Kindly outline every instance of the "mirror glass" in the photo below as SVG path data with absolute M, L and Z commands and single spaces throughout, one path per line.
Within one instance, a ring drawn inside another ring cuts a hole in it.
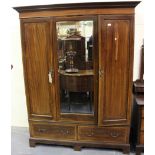
M 94 51 L 93 44 L 93 34 L 94 24 L 93 20 L 90 20 L 86 21 L 64 21 L 56 22 L 57 34 L 57 49 L 58 67 L 59 83 L 60 103 L 61 113 L 74 113 L 93 114 L 94 112 L 94 86 L 93 55 L 93 49 Z

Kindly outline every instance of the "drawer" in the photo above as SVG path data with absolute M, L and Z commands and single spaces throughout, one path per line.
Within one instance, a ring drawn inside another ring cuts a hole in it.
M 56 140 L 60 139 L 58 140 L 76 140 L 76 126 L 72 125 L 62 125 L 54 124 L 50 124 L 46 123 L 48 124 L 42 123 L 44 124 L 36 123 L 31 123 L 30 127 L 31 131 L 31 136 L 34 137 L 39 138 L 43 138 Z
M 139 137 L 139 142 L 140 144 L 144 144 L 144 132 L 141 131 Z
M 140 124 L 141 122 L 140 131 L 144 131 L 144 119 L 142 117 Z
M 83 141 L 94 141 L 99 142 L 116 143 L 127 143 L 128 141 L 129 133 L 128 128 L 124 127 L 104 127 L 88 126 L 79 126 L 78 129 L 78 140 Z

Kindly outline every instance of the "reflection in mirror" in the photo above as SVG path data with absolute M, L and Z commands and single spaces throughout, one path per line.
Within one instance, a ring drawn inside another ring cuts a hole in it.
M 93 80 L 94 76 L 93 65 L 93 21 L 91 20 L 89 21 L 64 21 L 58 22 L 56 23 L 57 31 L 57 40 L 58 48 L 57 46 L 58 58 L 58 68 L 60 88 L 60 101 L 61 113 L 82 113 L 93 114 L 94 112 L 93 102 L 94 98 L 94 87 Z

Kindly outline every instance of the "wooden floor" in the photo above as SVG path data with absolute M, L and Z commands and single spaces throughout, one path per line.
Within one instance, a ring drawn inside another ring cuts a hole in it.
M 11 151 L 11 155 L 123 155 L 121 151 L 116 150 L 98 149 L 88 148 L 84 148 L 80 151 L 75 151 L 70 147 L 55 146 L 49 145 L 38 145 L 34 148 L 30 148 L 29 145 L 29 137 L 28 128 L 14 127 L 12 127 L 12 135 L 11 142 L 12 146 Z M 135 155 L 135 153 L 130 153 L 130 155 Z

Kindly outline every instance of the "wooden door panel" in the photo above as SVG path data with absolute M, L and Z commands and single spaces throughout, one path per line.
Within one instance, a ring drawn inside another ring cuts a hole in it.
M 130 21 L 126 19 L 104 19 L 104 17 L 100 18 L 101 22 L 101 39 L 100 68 L 102 72 L 103 74 L 105 74 L 100 76 L 100 87 L 99 102 L 100 100 L 99 107 L 99 125 L 118 124 L 123 124 L 127 123 L 128 115 L 128 100 L 129 78 L 129 63 L 130 57 L 129 42 L 130 34 L 129 36 L 130 26 Z
M 48 76 L 49 66 L 50 62 L 48 62 L 50 55 L 50 23 L 48 20 L 44 20 L 38 19 L 37 20 L 33 19 L 34 20 L 24 20 L 22 25 L 24 30 L 23 38 L 24 42 L 24 49 L 25 49 L 23 53 L 24 59 L 25 75 L 27 91 L 26 90 L 28 101 L 28 109 L 30 116 L 31 117 L 35 117 L 39 116 L 47 118 L 51 118 L 53 110 L 52 109 L 52 102 L 51 98 L 52 93 L 50 85 L 48 81 Z
M 126 38 L 128 38 L 128 31 L 126 31 L 127 27 L 126 23 L 124 21 L 122 22 L 118 21 L 112 22 L 113 21 L 108 21 L 104 24 L 112 23 L 111 28 L 112 26 L 111 30 L 109 30 L 108 26 L 107 29 L 107 39 L 106 41 L 109 42 L 109 38 L 111 43 L 107 45 L 107 49 L 105 55 L 106 59 L 105 60 L 106 67 L 105 68 L 105 100 L 104 111 L 103 115 L 105 120 L 126 119 L 127 114 L 126 111 L 127 94 L 128 64 L 128 42 Z M 117 39 L 114 33 L 116 27 L 118 27 L 118 32 L 119 36 L 118 47 L 114 47 L 117 46 L 114 44 L 116 44 L 113 39 L 113 38 Z M 118 48 L 118 53 L 117 51 L 115 48 Z M 111 31 L 113 32 L 108 32 L 109 31 Z M 124 42 L 123 40 L 124 37 Z

